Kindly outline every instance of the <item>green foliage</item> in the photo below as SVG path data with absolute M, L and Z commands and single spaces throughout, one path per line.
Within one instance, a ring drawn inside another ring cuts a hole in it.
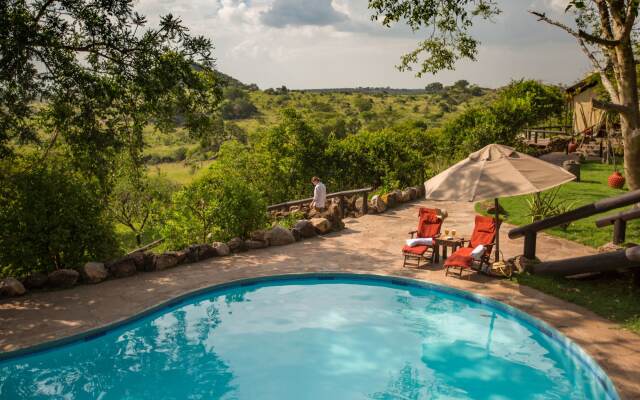
M 226 241 L 236 236 L 245 237 L 252 231 L 263 227 L 266 222 L 265 202 L 260 193 L 238 174 L 227 174 L 213 165 L 207 173 L 179 191 L 174 194 L 171 208 L 166 213 L 161 232 L 168 248 L 179 249 L 195 243 L 203 243 L 216 240 L 221 241 Z
M 283 227 L 289 229 L 293 228 L 298 221 L 304 219 L 304 213 L 299 211 L 289 213 L 287 216 L 276 218 L 273 222 L 274 225 L 278 225 Z
M 373 107 L 373 102 L 370 98 L 358 96 L 354 100 L 354 105 L 361 113 L 364 112 L 370 111 Z
M 442 128 L 443 140 L 456 158 L 461 158 L 474 151 L 492 143 L 496 143 L 513 146 L 518 145 L 518 135 L 526 125 L 536 124 L 562 112 L 563 102 L 562 94 L 559 88 L 546 85 L 530 80 L 522 80 L 513 82 L 501 90 L 496 99 L 487 105 L 480 104 L 468 107 L 445 123 Z
M 251 101 L 246 92 L 236 87 L 229 87 L 224 89 L 224 93 L 225 101 L 222 103 L 220 108 L 221 114 L 224 120 L 246 119 L 257 113 L 257 108 Z
M 116 252 L 114 234 L 112 226 L 104 212 L 103 200 L 99 197 L 96 183 L 88 181 L 78 174 L 70 172 L 67 164 L 57 159 L 55 163 L 34 166 L 3 162 L 0 169 L 0 255 L 1 275 L 21 276 L 36 271 L 49 271 L 59 268 L 75 268 L 85 261 L 99 259 L 112 255 Z M 35 164 L 37 160 L 29 160 Z
M 403 185 L 418 184 L 424 177 L 424 173 L 426 156 L 435 149 L 431 134 L 424 129 L 420 124 L 408 124 L 393 128 L 389 128 L 377 131 L 361 131 L 338 141 L 331 142 L 327 152 L 327 158 L 332 162 L 332 172 L 331 181 L 341 188 L 351 188 L 371 185 L 378 186 L 383 184 L 396 187 Z
M 149 176 L 132 171 L 128 171 L 119 177 L 111 193 L 109 201 L 109 208 L 110 216 L 117 222 L 129 228 L 135 237 L 137 247 L 142 245 L 142 236 L 147 232 L 156 230 L 161 218 L 163 210 L 169 205 L 172 193 L 176 190 L 175 184 L 161 176 Z
M 209 130 L 216 117 L 216 109 L 220 99 L 220 82 L 213 70 L 212 44 L 207 38 L 190 36 L 180 20 L 171 15 L 162 16 L 158 28 L 146 28 L 146 19 L 134 11 L 131 0 L 104 0 L 99 5 L 87 0 L 60 1 L 21 1 L 3 2 L 0 11 L 0 126 L 0 158 L 14 155 L 13 143 L 31 144 L 42 148 L 47 155 L 52 147 L 72 160 L 71 167 L 99 180 L 101 192 L 108 192 L 116 155 L 125 150 L 138 162 L 141 154 L 143 129 L 152 122 L 162 130 L 170 130 L 179 122 L 196 137 Z
M 533 194 L 526 200 L 529 210 L 529 215 L 531 218 L 531 222 L 537 221 L 558 215 L 564 213 L 573 209 L 574 202 L 558 196 L 559 192 L 559 187 L 545 192 L 540 192 Z M 569 224 L 562 224 L 561 229 L 565 230 L 568 228 Z

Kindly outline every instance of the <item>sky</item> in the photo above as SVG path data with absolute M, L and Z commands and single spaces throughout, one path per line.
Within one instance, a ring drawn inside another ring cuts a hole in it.
M 473 35 L 481 41 L 477 61 L 458 61 L 455 70 L 416 78 L 413 72 L 400 72 L 396 68 L 403 54 L 413 49 L 424 36 L 421 32 L 414 33 L 404 24 L 385 29 L 379 22 L 371 21 L 367 0 L 137 0 L 136 10 L 147 16 L 151 23 L 156 23 L 159 16 L 169 13 L 179 16 L 193 34 L 203 35 L 213 40 L 217 69 L 246 83 L 255 83 L 262 89 L 284 85 L 293 89 L 352 87 L 367 87 L 422 88 L 433 81 L 450 84 L 461 78 L 484 87 L 500 87 L 514 79 L 529 78 L 556 84 L 572 84 L 592 70 L 589 63 L 574 39 L 559 29 L 537 21 L 527 10 L 542 11 L 555 18 L 570 22 L 570 16 L 563 13 L 568 0 L 497 0 L 502 13 L 491 21 L 480 21 L 473 29 Z

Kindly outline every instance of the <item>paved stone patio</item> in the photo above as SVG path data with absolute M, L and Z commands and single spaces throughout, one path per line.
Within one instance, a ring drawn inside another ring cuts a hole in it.
M 123 319 L 178 295 L 216 284 L 249 277 L 315 272 L 345 272 L 403 276 L 468 290 L 507 303 L 549 323 L 577 343 L 595 359 L 609 375 L 623 398 L 640 399 L 640 336 L 631 333 L 583 308 L 549 296 L 530 288 L 476 274 L 465 275 L 463 279 L 445 275 L 442 266 L 432 266 L 421 269 L 402 268 L 401 246 L 409 231 L 414 229 L 417 222 L 417 207 L 429 205 L 447 209 L 450 215 L 443 226 L 456 229 L 467 238 L 472 230 L 474 210 L 471 203 L 435 202 L 419 202 L 404 205 L 382 215 L 368 215 L 358 219 L 345 220 L 347 228 L 341 232 L 318 238 L 305 240 L 289 246 L 268 248 L 222 258 L 212 259 L 159 272 L 139 274 L 131 278 L 107 281 L 97 285 L 84 285 L 65 291 L 33 293 L 23 297 L 0 302 L 0 351 L 9 351 L 74 334 Z M 594 253 L 593 249 L 575 243 L 541 234 L 538 240 L 538 254 L 545 259 L 558 259 Z M 506 234 L 510 227 L 506 225 L 502 229 L 500 241 L 505 258 L 522 253 L 522 240 L 507 240 Z

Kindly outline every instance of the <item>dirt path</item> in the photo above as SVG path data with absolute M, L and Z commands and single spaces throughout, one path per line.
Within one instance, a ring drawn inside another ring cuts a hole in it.
M 420 202 L 405 205 L 387 213 L 346 220 L 347 228 L 339 233 L 299 242 L 289 246 L 269 248 L 223 258 L 209 260 L 159 272 L 139 274 L 131 278 L 107 281 L 97 285 L 84 285 L 65 291 L 36 293 L 20 298 L 0 303 L 0 350 L 9 351 L 74 334 L 123 319 L 178 295 L 216 284 L 244 278 L 282 274 L 331 271 L 403 276 L 446 285 L 475 292 L 509 304 L 551 324 L 584 348 L 607 372 L 624 398 L 640 398 L 640 336 L 631 333 L 583 308 L 541 293 L 533 289 L 475 274 L 463 279 L 445 277 L 441 265 L 418 270 L 402 267 L 401 246 L 409 231 L 415 229 L 417 207 L 429 205 L 447 209 L 450 214 L 444 225 L 468 237 L 472 229 L 474 211 L 471 203 L 435 202 Z M 544 259 L 557 259 L 594 253 L 593 249 L 575 243 L 541 234 L 538 239 L 538 255 Z M 505 236 L 510 226 L 504 226 L 501 235 L 501 247 L 505 257 L 522 254 L 522 240 L 511 241 Z

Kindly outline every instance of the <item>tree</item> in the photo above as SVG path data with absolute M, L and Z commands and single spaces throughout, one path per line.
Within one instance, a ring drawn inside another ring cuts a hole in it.
M 457 80 L 453 85 L 454 88 L 460 89 L 464 90 L 465 89 L 469 86 L 469 82 L 466 80 Z
M 191 132 L 207 131 L 214 118 L 220 95 L 219 80 L 213 70 L 212 43 L 207 38 L 190 36 L 180 20 L 171 15 L 162 16 L 158 29 L 146 28 L 146 18 L 133 11 L 133 0 L 35 0 L 2 2 L 0 10 L 0 158 L 15 156 L 13 143 L 30 143 L 41 146 L 44 159 L 59 142 L 65 143 L 57 149 L 66 151 L 73 161 L 72 166 L 88 175 L 97 176 L 105 189 L 118 152 L 126 149 L 134 160 L 139 160 L 142 146 L 142 129 L 151 122 L 161 129 L 169 129 L 175 125 L 178 115 Z M 48 134 L 48 140 L 44 140 L 39 129 Z
M 429 92 L 430 93 L 437 93 L 443 90 L 444 88 L 443 84 L 439 82 L 434 82 L 425 86 L 425 91 Z
M 540 20 L 559 28 L 576 38 L 578 44 L 597 71 L 609 97 L 609 101 L 594 101 L 594 107 L 619 113 L 624 144 L 624 165 L 629 187 L 633 189 L 640 189 L 640 112 L 638 97 L 637 75 L 633 50 L 633 36 L 639 5 L 638 0 L 570 0 L 565 12 L 573 12 L 576 28 L 550 18 L 545 13 L 530 11 Z M 416 49 L 402 57 L 399 69 L 411 70 L 413 64 L 420 64 L 419 76 L 427 72 L 435 73 L 445 69 L 453 69 L 455 62 L 462 58 L 474 60 L 479 42 L 469 35 L 469 31 L 477 19 L 489 19 L 500 12 L 493 0 L 369 0 L 369 8 L 373 10 L 372 18 L 376 20 L 382 19 L 383 25 L 388 26 L 403 20 L 415 31 L 428 27 L 429 37 L 418 45 Z
M 637 16 L 639 4 L 637 0 L 571 0 L 565 11 L 573 13 L 577 28 L 573 28 L 559 21 L 553 20 L 541 12 L 531 11 L 539 20 L 560 28 L 577 39 L 578 44 L 599 74 L 601 82 L 609 97 L 608 101 L 594 100 L 592 106 L 619 114 L 623 139 L 624 155 L 624 167 L 629 188 L 633 190 L 640 189 L 640 115 L 636 65 L 634 53 L 634 42 L 632 37 Z

